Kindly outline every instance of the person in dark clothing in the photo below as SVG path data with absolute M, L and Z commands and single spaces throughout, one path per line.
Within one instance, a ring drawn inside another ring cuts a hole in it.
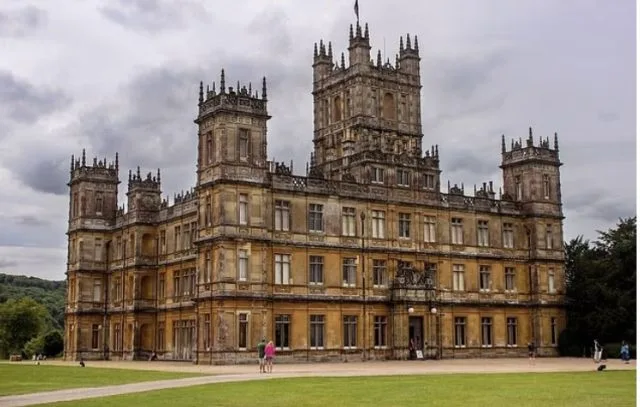
M 257 346 L 259 362 L 259 365 L 260 373 L 262 373 L 266 372 L 265 365 L 265 354 L 266 340 L 264 337 L 259 344 Z
M 535 364 L 535 347 L 533 341 L 532 341 L 528 343 L 528 347 L 529 363 L 531 364 Z

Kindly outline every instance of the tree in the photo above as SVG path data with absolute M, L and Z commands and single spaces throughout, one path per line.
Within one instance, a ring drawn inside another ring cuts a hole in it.
M 17 300 L 11 299 L 0 305 L 0 344 L 2 353 L 6 354 L 16 353 L 20 353 L 27 342 L 36 337 L 42 332 L 45 325 L 45 319 L 48 313 L 45 307 L 30 298 L 25 297 Z
M 60 331 L 51 331 L 44 336 L 43 341 L 43 353 L 48 357 L 56 356 L 62 352 L 64 348 L 63 341 L 63 337 Z
M 592 243 L 580 236 L 565 244 L 566 268 L 567 329 L 560 337 L 560 350 L 563 355 L 581 353 L 583 348 L 591 348 L 593 339 L 598 339 L 601 343 L 627 341 L 635 341 L 636 327 L 636 217 L 620 220 L 614 229 L 599 233 L 599 239 Z

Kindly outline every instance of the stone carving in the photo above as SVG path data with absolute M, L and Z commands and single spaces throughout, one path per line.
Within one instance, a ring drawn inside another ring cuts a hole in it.
M 433 280 L 433 270 L 419 270 L 412 267 L 410 268 L 406 268 L 400 269 L 396 272 L 395 283 L 399 288 L 418 288 L 429 289 L 433 288 L 434 281 Z
M 217 273 L 218 271 L 218 278 L 224 278 L 225 262 L 224 248 L 219 249 L 218 262 L 218 268 Z
M 345 172 L 342 176 L 342 181 L 347 182 L 356 183 L 356 180 L 354 176 L 349 172 Z
M 217 350 L 222 350 L 226 349 L 227 345 L 228 334 L 229 328 L 224 316 L 224 312 L 219 309 L 217 317 L 218 332 L 217 341 Z

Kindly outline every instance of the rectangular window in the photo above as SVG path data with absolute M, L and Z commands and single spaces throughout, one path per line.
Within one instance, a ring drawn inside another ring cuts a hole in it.
M 319 204 L 309 204 L 309 213 L 308 224 L 310 232 L 323 232 L 323 205 Z
M 249 334 L 248 330 L 249 326 L 248 321 L 248 313 L 240 313 L 238 316 L 238 348 L 242 350 L 246 350 L 248 343 L 248 334 Z
M 549 199 L 550 197 L 551 192 L 550 189 L 550 180 L 549 175 L 545 175 L 547 174 L 543 175 L 543 195 L 544 199 Z
M 465 265 L 459 264 L 453 264 L 453 291 L 464 291 L 465 289 L 464 266 Z
M 546 229 L 546 249 L 552 249 L 553 247 L 553 231 L 552 226 L 551 224 L 547 224 Z
M 275 319 L 275 345 L 277 349 L 281 350 L 285 349 L 289 349 L 290 345 L 290 323 L 291 315 L 277 315 Z
M 523 197 L 522 188 L 522 184 L 521 175 L 520 177 L 519 175 L 515 177 L 515 195 L 516 201 L 521 201 Z
M 513 317 L 507 317 L 507 346 L 513 347 L 517 346 L 517 318 Z
M 382 348 L 387 346 L 387 316 L 374 316 L 374 348 Z
M 357 316 L 343 316 L 343 347 L 346 349 L 352 349 L 356 348 L 357 340 Z
M 351 287 L 355 286 L 356 282 L 356 258 L 343 258 L 343 286 L 347 286 Z
M 492 338 L 492 318 L 488 317 L 481 317 L 482 333 L 482 347 L 491 347 L 493 343 Z
M 116 351 L 121 351 L 122 349 L 122 338 L 121 325 L 120 323 L 116 323 L 113 330 L 114 334 L 113 341 L 113 349 Z
M 165 325 L 164 321 L 158 322 L 158 324 L 156 342 L 156 349 L 159 350 L 164 350 L 165 348 Z
M 242 225 L 247 225 L 248 223 L 248 195 L 246 194 L 240 194 L 239 197 L 239 224 Z
M 488 247 L 489 245 L 489 230 L 488 221 L 483 220 L 479 220 L 478 223 L 477 235 L 478 241 L 478 246 L 483 247 Z
M 424 216 L 424 242 L 431 243 L 436 243 L 436 218 L 433 216 Z
M 400 213 L 399 216 L 399 237 L 402 238 L 409 238 L 410 236 L 411 214 L 407 213 Z
M 174 229 L 174 252 L 177 252 L 180 248 L 180 226 L 175 226 Z
M 324 256 L 309 256 L 309 283 L 312 284 L 319 285 L 323 284 L 323 276 Z
M 506 248 L 514 248 L 514 235 L 513 224 L 509 223 L 504 223 L 503 226 L 503 247 Z
M 423 188 L 432 190 L 436 188 L 435 175 L 433 174 L 423 174 Z
M 239 132 L 239 157 L 241 160 L 245 160 L 248 158 L 249 154 L 249 130 L 245 129 L 240 129 Z
M 97 194 L 95 201 L 95 211 L 98 216 L 102 215 L 103 209 L 104 211 L 103 198 L 101 194 Z
M 248 250 L 238 250 L 238 281 L 247 281 L 248 277 L 249 262 L 248 255 Z
M 276 200 L 275 203 L 275 230 L 280 231 L 289 231 L 290 215 L 290 205 L 288 201 Z
M 290 255 L 286 254 L 275 254 L 275 271 L 274 269 L 275 276 L 275 284 L 282 285 L 288 285 L 290 278 Z
M 342 236 L 356 236 L 356 209 L 352 207 L 344 207 L 342 211 Z
M 451 244 L 456 244 L 460 245 L 463 244 L 463 222 L 461 218 L 451 218 Z
M 373 262 L 373 281 L 374 287 L 382 287 L 386 286 L 386 277 L 387 271 L 386 260 L 374 259 Z
M 93 290 L 93 301 L 96 302 L 100 302 L 102 298 L 102 280 L 100 279 L 94 279 Z
M 100 238 L 96 238 L 94 244 L 94 260 L 97 262 L 101 262 L 104 260 L 103 257 L 103 250 L 102 241 Z
M 461 348 L 466 346 L 466 317 L 455 317 L 454 320 L 455 331 L 454 346 L 457 348 Z
M 205 203 L 206 201 L 205 207 L 204 220 L 204 224 L 207 226 L 211 226 L 212 222 L 211 221 L 212 209 L 211 198 L 210 196 L 206 196 Z
M 210 250 L 207 249 L 205 253 L 204 268 L 204 272 L 203 281 L 206 283 L 210 282 L 211 280 L 212 258 Z
M 211 347 L 211 315 L 209 314 L 205 314 L 204 316 L 203 333 L 203 344 L 205 351 L 209 351 Z
M 372 178 L 371 182 L 377 184 L 384 184 L 384 168 L 378 167 L 373 167 L 372 170 Z
M 486 265 L 481 265 L 479 270 L 480 280 L 480 291 L 490 291 L 491 285 L 491 274 L 490 267 Z
M 182 240 L 183 246 L 183 250 L 188 250 L 191 246 L 191 240 L 190 242 L 191 235 L 190 231 L 189 224 L 185 224 L 183 227 L 183 236 Z
M 114 293 L 113 297 L 115 301 L 120 301 L 122 298 L 122 285 L 121 280 L 120 278 L 116 278 L 115 280 L 114 278 Z
M 191 225 L 191 238 L 190 240 L 192 244 L 196 242 L 198 238 L 198 229 L 197 222 L 192 222 Z
M 160 300 L 164 300 L 165 298 L 165 273 L 160 273 L 159 278 L 158 297 Z
M 97 324 L 93 324 L 92 327 L 92 331 L 91 348 L 95 350 L 95 349 L 99 349 L 99 338 L 100 326 Z
M 551 317 L 550 325 L 551 329 L 551 344 L 554 346 L 558 345 L 557 344 L 557 326 L 556 319 L 555 317 Z
M 408 170 L 404 170 L 400 169 L 401 170 L 397 170 L 397 185 L 400 186 L 405 187 L 409 187 L 410 185 L 410 173 Z
M 505 267 L 505 291 L 510 291 L 508 292 L 515 291 L 516 289 L 516 277 L 515 268 L 511 267 Z
M 322 349 L 324 346 L 324 315 L 310 315 L 310 349 Z
M 374 238 L 383 239 L 385 235 L 385 211 L 373 210 L 372 213 L 372 237 Z
M 206 134 L 205 155 L 205 161 L 208 165 L 212 162 L 213 156 L 213 145 L 212 136 L 210 132 Z
M 166 254 L 166 232 L 167 231 L 164 230 L 160 231 L 160 254 Z
M 548 270 L 548 290 L 549 294 L 553 294 L 556 292 L 555 283 L 555 274 L 554 269 L 550 268 Z

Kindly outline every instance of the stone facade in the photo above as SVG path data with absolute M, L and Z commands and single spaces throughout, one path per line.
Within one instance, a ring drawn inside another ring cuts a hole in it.
M 525 355 L 528 341 L 534 341 L 540 355 L 555 355 L 558 336 L 565 324 L 563 231 L 557 136 L 535 144 L 531 128 L 526 141 L 502 142 L 503 189 L 496 192 L 491 181 L 465 194 L 464 185 L 441 186 L 438 146 L 422 151 L 418 37 L 402 39 L 395 63 L 370 60 L 369 29 L 358 24 L 351 32 L 347 67 L 344 55 L 334 64 L 332 43 L 315 45 L 313 66 L 314 148 L 306 176 L 294 176 L 292 165 L 267 161 L 267 84 L 264 78 L 260 94 L 249 87 L 226 87 L 223 69 L 219 87 L 199 87 L 197 186 L 174 197 L 172 204 L 161 197 L 161 176 L 129 171 L 126 209 L 117 205 L 119 167 L 117 154 L 114 162 L 71 158 L 65 353 L 67 359 L 147 359 L 153 354 L 164 360 L 189 360 L 198 363 L 255 363 L 255 346 L 262 336 L 275 341 L 280 361 L 407 359 L 420 349 L 425 357 L 492 357 Z

